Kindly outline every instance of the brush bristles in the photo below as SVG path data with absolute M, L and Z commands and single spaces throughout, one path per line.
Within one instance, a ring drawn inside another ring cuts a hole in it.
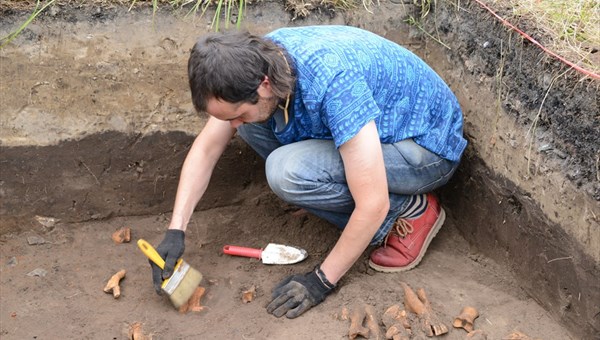
M 173 305 L 178 308 L 189 300 L 200 283 L 203 277 L 201 273 L 184 262 L 182 262 L 168 282 L 166 286 L 163 287 L 167 293 Z

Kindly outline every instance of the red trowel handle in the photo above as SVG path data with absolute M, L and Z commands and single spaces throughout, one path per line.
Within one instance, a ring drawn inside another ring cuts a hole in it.
M 254 258 L 261 259 L 262 249 L 242 247 L 238 246 L 229 245 L 225 245 L 223 248 L 223 253 L 230 255 Z

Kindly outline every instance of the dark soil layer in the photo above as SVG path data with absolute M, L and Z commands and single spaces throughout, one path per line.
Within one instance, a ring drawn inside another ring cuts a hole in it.
M 600 331 L 599 309 L 600 292 L 598 288 L 599 270 L 598 264 L 585 253 L 579 244 L 546 217 L 536 202 L 507 179 L 494 174 L 476 155 L 467 154 L 465 164 L 452 181 L 442 190 L 445 204 L 450 210 L 461 234 L 483 254 L 501 263 L 507 264 L 515 275 L 521 287 L 541 305 L 583 339 L 596 339 Z
M 460 65 L 466 81 L 473 81 L 490 86 L 504 112 L 514 117 L 530 140 L 526 150 L 520 150 L 528 160 L 530 178 L 558 170 L 583 193 L 600 202 L 600 187 L 598 163 L 600 156 L 600 90 L 600 82 L 586 77 L 548 55 L 516 33 L 509 30 L 475 3 L 465 3 L 460 10 L 447 2 L 439 2 L 436 10 L 426 21 L 428 30 L 437 33 L 440 40 L 449 43 L 453 49 L 447 52 L 451 64 Z M 465 238 L 488 256 L 510 266 L 517 274 L 519 281 L 528 293 L 583 339 L 600 338 L 600 267 L 598 261 L 586 254 L 582 244 L 564 232 L 562 227 L 551 221 L 530 192 L 516 184 L 521 178 L 506 178 L 486 166 L 485 156 L 476 154 L 470 147 L 453 183 L 444 189 L 447 205 L 460 223 L 458 227 Z M 499 139 L 508 139 L 516 131 L 499 131 Z M 495 125 L 495 113 L 487 112 L 489 125 Z M 471 141 L 477 143 L 495 143 L 494 137 L 487 140 Z M 596 227 L 591 226 L 591 232 L 598 232 L 598 219 L 594 216 Z M 535 35 L 535 28 L 526 26 L 530 34 Z M 543 162 L 535 158 L 536 152 L 542 154 Z M 576 202 L 563 202 L 566 208 Z M 474 101 L 478 93 L 470 93 Z M 471 133 L 467 125 L 466 134 Z
M 2 121 L 13 128 L 3 137 L 48 142 L 37 134 L 59 135 L 61 142 L 0 146 L 0 231 L 2 283 L 1 337 L 11 339 L 56 337 L 67 333 L 74 338 L 120 338 L 130 323 L 141 320 L 157 338 L 329 339 L 346 337 L 347 324 L 332 316 L 357 302 L 375 305 L 379 311 L 401 300 L 398 280 L 426 289 L 447 321 L 466 304 L 476 304 L 482 313 L 477 325 L 496 340 L 517 329 L 544 339 L 591 339 L 600 338 L 600 267 L 593 253 L 600 246 L 579 240 L 561 224 L 578 202 L 600 201 L 599 166 L 600 153 L 599 82 L 584 78 L 511 32 L 475 4 L 442 2 L 423 20 L 423 28 L 448 45 L 448 50 L 425 35 L 421 29 L 403 23 L 409 13 L 418 18 L 418 6 L 383 2 L 372 11 L 315 12 L 305 19 L 293 21 L 279 2 L 264 2 L 250 6 L 246 20 L 258 32 L 284 25 L 345 24 L 363 27 L 403 44 L 424 58 L 457 92 L 465 111 L 465 131 L 470 143 L 456 177 L 440 193 L 449 218 L 421 265 L 407 273 L 384 275 L 366 269 L 367 251 L 346 277 L 337 293 L 308 315 L 293 322 L 272 318 L 263 311 L 271 287 L 286 274 L 311 269 L 329 250 L 339 234 L 330 225 L 311 216 L 293 217 L 289 208 L 270 193 L 263 177 L 263 162 L 236 137 L 217 166 L 209 188 L 190 225 L 185 258 L 205 274 L 208 291 L 205 314 L 180 316 L 152 292 L 147 263 L 132 244 L 115 246 L 108 236 L 117 226 L 132 225 L 135 238 L 144 237 L 156 245 L 162 237 L 175 196 L 180 167 L 194 137 L 189 133 L 202 125 L 191 118 L 184 66 L 192 36 L 211 29 L 202 23 L 184 24 L 161 10 L 152 24 L 150 11 L 128 13 L 125 9 L 98 6 L 58 7 L 44 14 L 17 39 L 17 47 L 0 51 L 5 91 L 0 114 L 12 117 Z M 292 243 L 306 248 L 311 255 L 308 261 L 293 267 L 265 267 L 256 261 L 222 256 L 220 249 L 228 241 L 259 247 L 268 242 Z M 538 181 L 556 175 L 585 198 L 573 202 L 555 196 L 553 214 L 539 195 L 556 190 Z M 123 299 L 117 301 L 99 291 L 105 280 L 122 266 L 129 269 Z M 598 231 L 597 204 L 588 216 L 571 222 L 575 229 Z M 27 16 L 9 8 L 1 14 L 0 30 L 15 26 Z M 254 285 L 258 291 L 256 303 L 241 304 L 239 294 Z M 61 219 L 57 226 L 43 227 L 33 218 L 36 214 Z M 527 175 L 508 175 L 497 170 L 502 161 L 505 168 L 527 167 Z M 507 116 L 516 122 L 515 130 L 497 131 Z M 30 246 L 25 239 L 35 233 L 49 242 Z M 25 276 L 36 267 L 48 269 L 47 277 Z M 171 123 L 178 119 L 196 126 L 186 130 Z M 463 339 L 465 334 L 454 329 L 447 339 Z M 118 131 L 131 117 L 141 122 Z M 146 123 L 163 127 L 163 131 L 148 130 Z M 531 298 L 551 313 L 551 321 Z M 517 136 L 526 136 L 526 145 L 516 143 Z M 90 131 L 108 121 L 109 128 Z M 586 241 L 598 240 L 597 235 L 587 235 Z M 78 134 L 68 136 L 71 127 Z
M 589 78 L 549 55 L 515 32 L 510 30 L 474 2 L 468 2 L 459 10 L 452 4 L 442 1 L 430 18 L 426 18 L 429 28 L 438 33 L 441 40 L 451 42 L 452 50 L 448 52 L 453 63 L 466 66 L 466 73 L 476 77 L 485 76 L 497 79 L 493 89 L 505 112 L 515 117 L 520 124 L 534 135 L 540 151 L 545 152 L 549 158 L 555 159 L 571 181 L 579 188 L 593 197 L 596 201 L 600 201 L 600 170 L 599 166 L 600 152 L 600 81 Z M 525 25 L 528 34 L 536 36 L 536 28 Z M 544 170 L 533 169 L 533 174 Z
M 65 141 L 56 146 L 3 148 L 0 181 L 7 192 L 0 210 L 2 221 L 0 232 L 26 230 L 32 226 L 27 222 L 33 215 L 52 216 L 67 222 L 76 222 L 107 219 L 113 216 L 143 215 L 167 212 L 172 209 L 180 170 L 183 160 L 194 138 L 179 132 L 144 135 L 128 135 L 116 132 L 107 132 L 77 140 Z M 236 139 L 218 163 L 211 185 L 214 190 L 209 191 L 197 208 L 204 209 L 230 205 L 240 200 L 239 192 L 227 188 L 243 188 L 256 179 L 261 170 L 255 164 L 258 157 L 250 150 L 244 148 L 245 144 Z

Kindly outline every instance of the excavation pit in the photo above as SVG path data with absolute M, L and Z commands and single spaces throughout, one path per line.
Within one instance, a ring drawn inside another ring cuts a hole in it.
M 402 20 L 418 9 L 413 6 L 383 2 L 372 9 L 320 14 L 294 20 L 279 2 L 262 2 L 248 7 L 243 25 L 255 33 L 265 33 L 277 27 L 316 24 L 358 25 L 406 46 L 427 61 L 453 88 L 465 112 L 465 134 L 470 142 L 457 175 L 439 193 L 449 218 L 419 267 L 404 274 L 380 274 L 367 268 L 368 250 L 343 280 L 339 291 L 296 321 L 275 319 L 263 310 L 273 286 L 286 275 L 311 269 L 327 254 L 340 234 L 333 226 L 311 215 L 298 216 L 269 190 L 264 178 L 264 161 L 236 137 L 215 169 L 213 180 L 189 225 L 185 259 L 204 274 L 206 311 L 182 316 L 153 291 L 148 263 L 134 243 L 115 245 L 110 234 L 124 225 L 132 228 L 132 237 L 160 243 L 170 216 L 182 162 L 194 138 L 206 121 L 206 116 L 193 112 L 185 73 L 188 53 L 197 36 L 210 30 L 211 13 L 193 19 L 162 10 L 153 16 L 148 9 L 92 7 L 60 7 L 35 20 L 15 41 L 0 50 L 1 76 L 0 214 L 2 309 L 0 334 L 6 339 L 43 338 L 125 338 L 129 325 L 139 322 L 156 338 L 330 339 L 347 336 L 348 322 L 340 319 L 342 309 L 360 301 L 374 306 L 378 313 L 403 300 L 399 280 L 425 289 L 436 310 L 451 323 L 465 305 L 476 306 L 481 314 L 474 324 L 495 340 L 518 330 L 538 339 L 592 339 L 600 330 L 600 254 L 598 161 L 599 157 L 598 80 L 583 77 L 514 34 L 475 4 L 459 9 L 441 2 L 423 22 L 423 30 L 437 33 L 442 45 Z M 294 266 L 266 266 L 257 261 L 221 255 L 223 244 L 236 244 L 259 247 L 271 242 L 293 244 L 308 249 L 309 259 Z M 121 268 L 127 269 L 118 301 L 101 291 L 107 279 Z M 0 32 L 4 36 L 24 22 L 27 14 L 16 11 L 4 12 Z M 255 286 L 256 298 L 250 303 L 241 303 L 242 292 Z M 466 331 L 452 329 L 447 339 L 464 339 Z

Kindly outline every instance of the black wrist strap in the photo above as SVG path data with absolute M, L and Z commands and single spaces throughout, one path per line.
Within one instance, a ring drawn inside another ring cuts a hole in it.
M 335 285 L 330 282 L 327 278 L 323 271 L 321 269 L 319 264 L 315 269 L 315 273 L 323 285 L 325 287 L 331 290 L 335 288 Z

